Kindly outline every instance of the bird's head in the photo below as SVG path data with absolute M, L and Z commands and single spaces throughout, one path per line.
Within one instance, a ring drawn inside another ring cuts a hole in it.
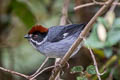
M 48 32 L 48 28 L 46 28 L 40 25 L 36 25 L 32 27 L 33 28 L 29 30 L 28 34 L 25 35 L 24 38 L 28 39 L 30 42 L 34 44 L 34 45 L 39 44 L 43 41 L 46 36 Z

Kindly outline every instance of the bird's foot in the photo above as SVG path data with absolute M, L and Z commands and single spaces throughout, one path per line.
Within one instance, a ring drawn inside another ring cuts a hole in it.
M 53 75 L 58 67 L 61 69 L 62 73 L 63 75 L 64 73 L 64 71 L 62 69 L 64 66 L 63 67 L 60 63 L 60 61 L 59 61 L 55 63 L 54 70 L 52 72 Z M 68 62 L 66 62 L 67 68 L 67 70 L 70 66 Z

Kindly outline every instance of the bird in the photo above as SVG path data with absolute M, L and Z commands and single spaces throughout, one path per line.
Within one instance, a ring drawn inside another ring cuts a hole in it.
M 66 53 L 72 45 L 76 40 L 80 34 L 83 29 L 84 29 L 85 25 L 86 24 L 69 24 L 67 25 L 63 25 L 53 26 L 49 28 L 44 27 L 41 25 L 36 25 L 31 28 L 28 32 L 29 33 L 25 34 L 24 38 L 26 38 L 34 48 L 42 54 L 46 56 L 46 57 L 53 58 L 62 58 Z M 74 52 L 72 56 L 73 56 L 77 53 L 81 46 L 81 44 Z

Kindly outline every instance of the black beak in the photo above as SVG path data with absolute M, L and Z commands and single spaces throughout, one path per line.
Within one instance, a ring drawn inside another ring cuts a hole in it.
M 23 37 L 29 39 L 31 37 L 27 34 Z

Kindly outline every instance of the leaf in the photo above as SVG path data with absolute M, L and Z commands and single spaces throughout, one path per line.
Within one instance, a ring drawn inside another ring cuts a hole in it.
M 112 27 L 120 28 L 120 18 L 116 18 L 114 21 L 114 22 Z
M 105 48 L 104 51 L 105 56 L 108 58 L 112 56 L 112 48 Z
M 86 71 L 90 74 L 96 74 L 95 66 L 91 65 L 87 67 Z
M 84 68 L 81 66 L 76 66 L 71 69 L 71 73 L 73 73 L 82 72 Z
M 115 19 L 113 24 L 111 28 L 108 30 L 106 40 L 104 43 L 102 42 L 98 39 L 96 31 L 97 29 L 98 24 L 95 24 L 94 26 L 91 34 L 88 38 L 85 43 L 85 45 L 90 47 L 93 48 L 99 48 L 110 47 L 114 45 L 120 41 L 120 35 L 119 37 L 120 31 L 120 25 L 119 21 L 120 23 L 120 18 L 116 18 L 118 19 Z M 99 21 L 102 21 L 102 18 L 100 18 Z
M 99 22 L 97 23 L 100 23 L 104 25 L 104 27 L 108 29 L 108 24 L 106 20 L 105 21 L 104 17 L 98 17 L 97 21 Z
M 111 27 L 114 21 L 115 17 L 115 13 L 112 11 L 108 11 L 105 17 L 106 22 L 107 20 L 108 26 L 109 27 Z
M 108 39 L 105 45 L 109 47 L 116 44 L 116 43 L 120 41 L 120 35 L 119 37 L 120 31 L 120 18 L 117 18 L 114 22 L 114 23 L 111 29 L 108 33 Z
M 105 42 L 107 37 L 107 33 L 105 28 L 103 24 L 99 23 L 98 24 L 97 30 L 98 38 L 101 40 L 99 41 Z
M 84 76 L 80 77 L 82 76 L 80 76 L 76 78 L 78 79 L 76 80 L 89 80 Z
M 30 27 L 34 25 L 35 23 L 35 18 L 31 11 L 27 6 L 26 4 L 22 2 L 18 2 L 17 0 L 13 0 L 12 7 L 13 13 L 15 13 L 22 21 L 27 27 Z
M 99 40 L 97 34 L 97 28 L 98 24 L 95 24 L 90 35 L 87 40 L 86 39 L 85 45 L 90 47 L 93 48 L 103 48 L 105 46 L 104 43 Z
M 113 73 L 114 80 L 119 80 L 120 78 L 119 72 L 120 74 L 119 68 L 115 68 L 114 72 Z
M 104 51 L 100 49 L 95 49 L 97 48 L 93 49 L 94 53 L 96 54 L 101 58 L 105 58 L 104 53 Z

